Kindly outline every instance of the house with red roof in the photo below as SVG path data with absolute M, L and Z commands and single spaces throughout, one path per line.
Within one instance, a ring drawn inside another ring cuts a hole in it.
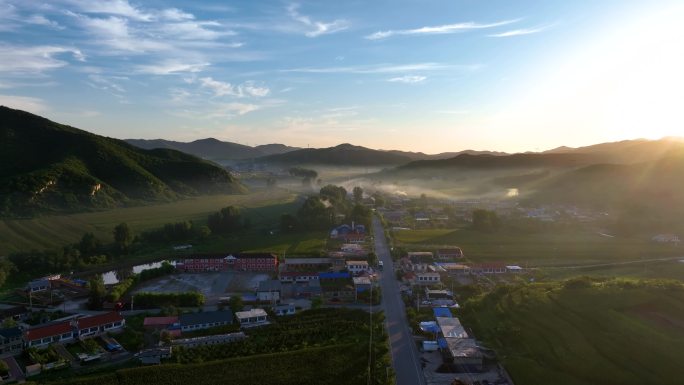
M 64 342 L 68 342 L 73 340 L 77 334 L 71 321 L 68 320 L 59 322 L 41 325 L 29 329 L 24 332 L 24 339 L 26 347 L 46 346 L 51 343 Z
M 80 338 L 87 337 L 98 336 L 104 333 L 122 329 L 125 324 L 125 319 L 117 312 L 109 312 L 105 313 L 76 319 L 74 323 L 76 328 L 76 336 Z

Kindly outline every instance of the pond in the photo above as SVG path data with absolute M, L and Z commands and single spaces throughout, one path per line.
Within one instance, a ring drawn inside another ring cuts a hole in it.
M 112 270 L 102 274 L 105 285 L 111 285 L 119 283 L 119 281 L 128 277 L 133 274 L 138 274 L 146 270 L 157 268 L 161 267 L 164 262 L 168 262 L 175 266 L 176 261 L 160 261 L 155 263 L 142 264 L 131 267 L 124 268 L 115 270 Z

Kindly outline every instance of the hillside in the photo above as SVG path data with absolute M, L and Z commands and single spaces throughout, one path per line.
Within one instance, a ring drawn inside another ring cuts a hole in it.
M 532 385 L 539 384 L 575 385 L 606 384 L 640 385 L 649 384 L 681 384 L 682 371 L 680 355 L 684 348 L 684 284 L 673 281 L 644 281 L 621 279 L 591 280 L 583 277 L 562 282 L 500 287 L 484 297 L 467 301 L 462 309 L 462 321 L 473 330 L 483 344 L 496 350 L 515 383 Z
M 659 140 L 650 140 L 640 139 L 615 142 L 602 143 L 578 148 L 572 148 L 563 146 L 550 150 L 544 152 L 544 154 L 570 154 L 574 153 L 593 154 L 600 154 L 607 163 L 639 163 L 657 160 L 673 150 L 684 149 L 684 141 L 680 138 L 664 138 Z
M 482 154 L 476 155 L 465 153 L 448 159 L 428 160 L 415 161 L 399 167 L 397 171 L 407 171 L 425 169 L 437 169 L 441 170 L 453 168 L 454 169 L 510 169 L 523 168 L 574 167 L 596 163 L 603 159 L 601 156 L 581 153 L 541 154 L 527 153 L 523 154 L 501 155 Z
M 536 191 L 528 199 L 538 202 L 549 203 L 571 203 L 606 208 L 629 208 L 634 212 L 641 212 L 664 218 L 679 216 L 684 211 L 684 181 L 681 177 L 684 173 L 684 149 L 674 149 L 657 160 L 645 163 L 623 165 L 617 164 L 604 164 L 594 165 L 567 172 L 545 180 L 534 187 Z
M 269 164 L 292 164 L 315 165 L 362 166 L 375 166 L 398 165 L 410 162 L 411 158 L 407 156 L 385 151 L 376 150 L 344 143 L 335 147 L 316 149 L 304 149 L 293 151 L 283 154 L 266 156 L 256 159 L 257 162 Z
M 396 150 L 390 150 L 386 152 L 398 155 L 405 156 L 413 160 L 436 160 L 453 158 L 454 157 L 465 154 L 474 155 L 489 155 L 496 156 L 509 155 L 508 153 L 493 151 L 466 150 L 455 152 L 446 152 L 435 154 L 426 154 L 422 152 L 412 152 Z
M 146 140 L 142 139 L 126 139 L 125 141 L 130 144 L 143 149 L 147 149 L 166 148 L 178 150 L 202 158 L 212 160 L 235 160 L 250 159 L 269 155 L 286 153 L 298 149 L 280 144 L 270 144 L 253 147 L 236 143 L 222 141 L 212 138 L 198 140 L 191 142 L 180 142 L 161 139 Z
M 142 203 L 150 201 L 167 201 L 186 196 L 215 193 L 237 193 L 245 191 L 244 187 L 225 170 L 211 163 L 171 149 L 142 150 L 119 140 L 99 136 L 70 126 L 62 125 L 29 113 L 0 106 L 0 216 L 30 216 L 38 213 L 53 212 L 67 212 Z

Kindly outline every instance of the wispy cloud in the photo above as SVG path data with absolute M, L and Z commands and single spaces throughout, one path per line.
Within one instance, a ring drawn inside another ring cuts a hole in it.
M 309 73 L 339 73 L 362 74 L 402 73 L 409 72 L 422 72 L 446 70 L 476 70 L 481 67 L 478 65 L 460 65 L 440 63 L 434 63 L 429 62 L 425 63 L 398 64 L 385 64 L 338 67 L 312 67 L 296 68 L 280 70 L 280 72 Z
M 54 29 L 61 30 L 65 29 L 65 27 L 61 25 L 57 22 L 49 19 L 42 15 L 34 14 L 25 19 L 26 22 L 30 24 L 46 26 Z
M 68 2 L 77 7 L 83 12 L 88 13 L 114 15 L 121 16 L 140 21 L 150 21 L 154 19 L 154 16 L 150 13 L 145 12 L 139 8 L 130 4 L 127 0 L 69 0 Z
M 407 76 L 396 77 L 388 79 L 387 81 L 392 82 L 397 82 L 411 84 L 420 83 L 426 80 L 427 78 L 426 76 L 414 75 L 405 75 Z
M 495 37 L 499 38 L 506 37 L 511 37 L 525 35 L 533 34 L 541 32 L 551 27 L 552 26 L 540 26 L 542 27 L 528 28 L 518 29 L 507 31 L 501 33 L 491 34 L 487 36 L 491 37 Z
M 210 77 L 204 77 L 198 79 L 199 84 L 203 87 L 211 90 L 215 96 L 221 97 L 219 96 L 249 97 L 262 97 L 266 96 L 270 93 L 270 89 L 266 87 L 258 86 L 253 82 L 249 81 L 239 85 L 233 85 L 227 82 L 218 81 Z
M 187 73 L 194 73 L 201 72 L 206 67 L 210 65 L 210 63 L 186 63 L 176 60 L 166 60 L 162 62 L 154 64 L 139 65 L 135 68 L 137 73 L 157 75 L 167 75 Z
M 287 7 L 288 15 L 294 20 L 306 26 L 308 30 L 305 32 L 305 36 L 310 37 L 317 37 L 325 34 L 329 34 L 341 31 L 347 29 L 349 25 L 347 21 L 343 19 L 337 19 L 331 22 L 326 22 L 313 20 L 308 16 L 303 15 L 298 12 L 299 4 L 292 4 Z
M 372 40 L 378 40 L 400 35 L 424 35 L 449 34 L 458 33 L 471 30 L 493 28 L 518 22 L 521 19 L 513 19 L 490 23 L 485 23 L 467 22 L 443 25 L 435 26 L 427 26 L 415 29 L 395 30 L 379 31 L 364 37 L 367 39 Z
M 66 66 L 68 62 L 57 58 L 63 54 L 69 54 L 74 59 L 78 61 L 83 61 L 86 59 L 79 49 L 68 47 L 44 45 L 42 46 L 21 46 L 5 44 L 0 44 L 0 72 L 25 73 L 36 73 L 59 68 Z
M 4 95 L 0 94 L 0 105 L 31 112 L 34 113 L 40 113 L 49 109 L 42 99 L 31 97 L 11 95 Z

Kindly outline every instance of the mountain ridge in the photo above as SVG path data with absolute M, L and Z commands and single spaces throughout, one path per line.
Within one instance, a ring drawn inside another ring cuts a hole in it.
M 195 195 L 218 193 L 241 193 L 247 190 L 229 172 L 219 166 L 185 153 L 170 149 L 142 150 L 121 140 L 101 136 L 73 127 L 60 124 L 30 113 L 0 106 L 0 216 L 31 216 L 42 213 L 83 211 L 156 201 L 167 201 Z

